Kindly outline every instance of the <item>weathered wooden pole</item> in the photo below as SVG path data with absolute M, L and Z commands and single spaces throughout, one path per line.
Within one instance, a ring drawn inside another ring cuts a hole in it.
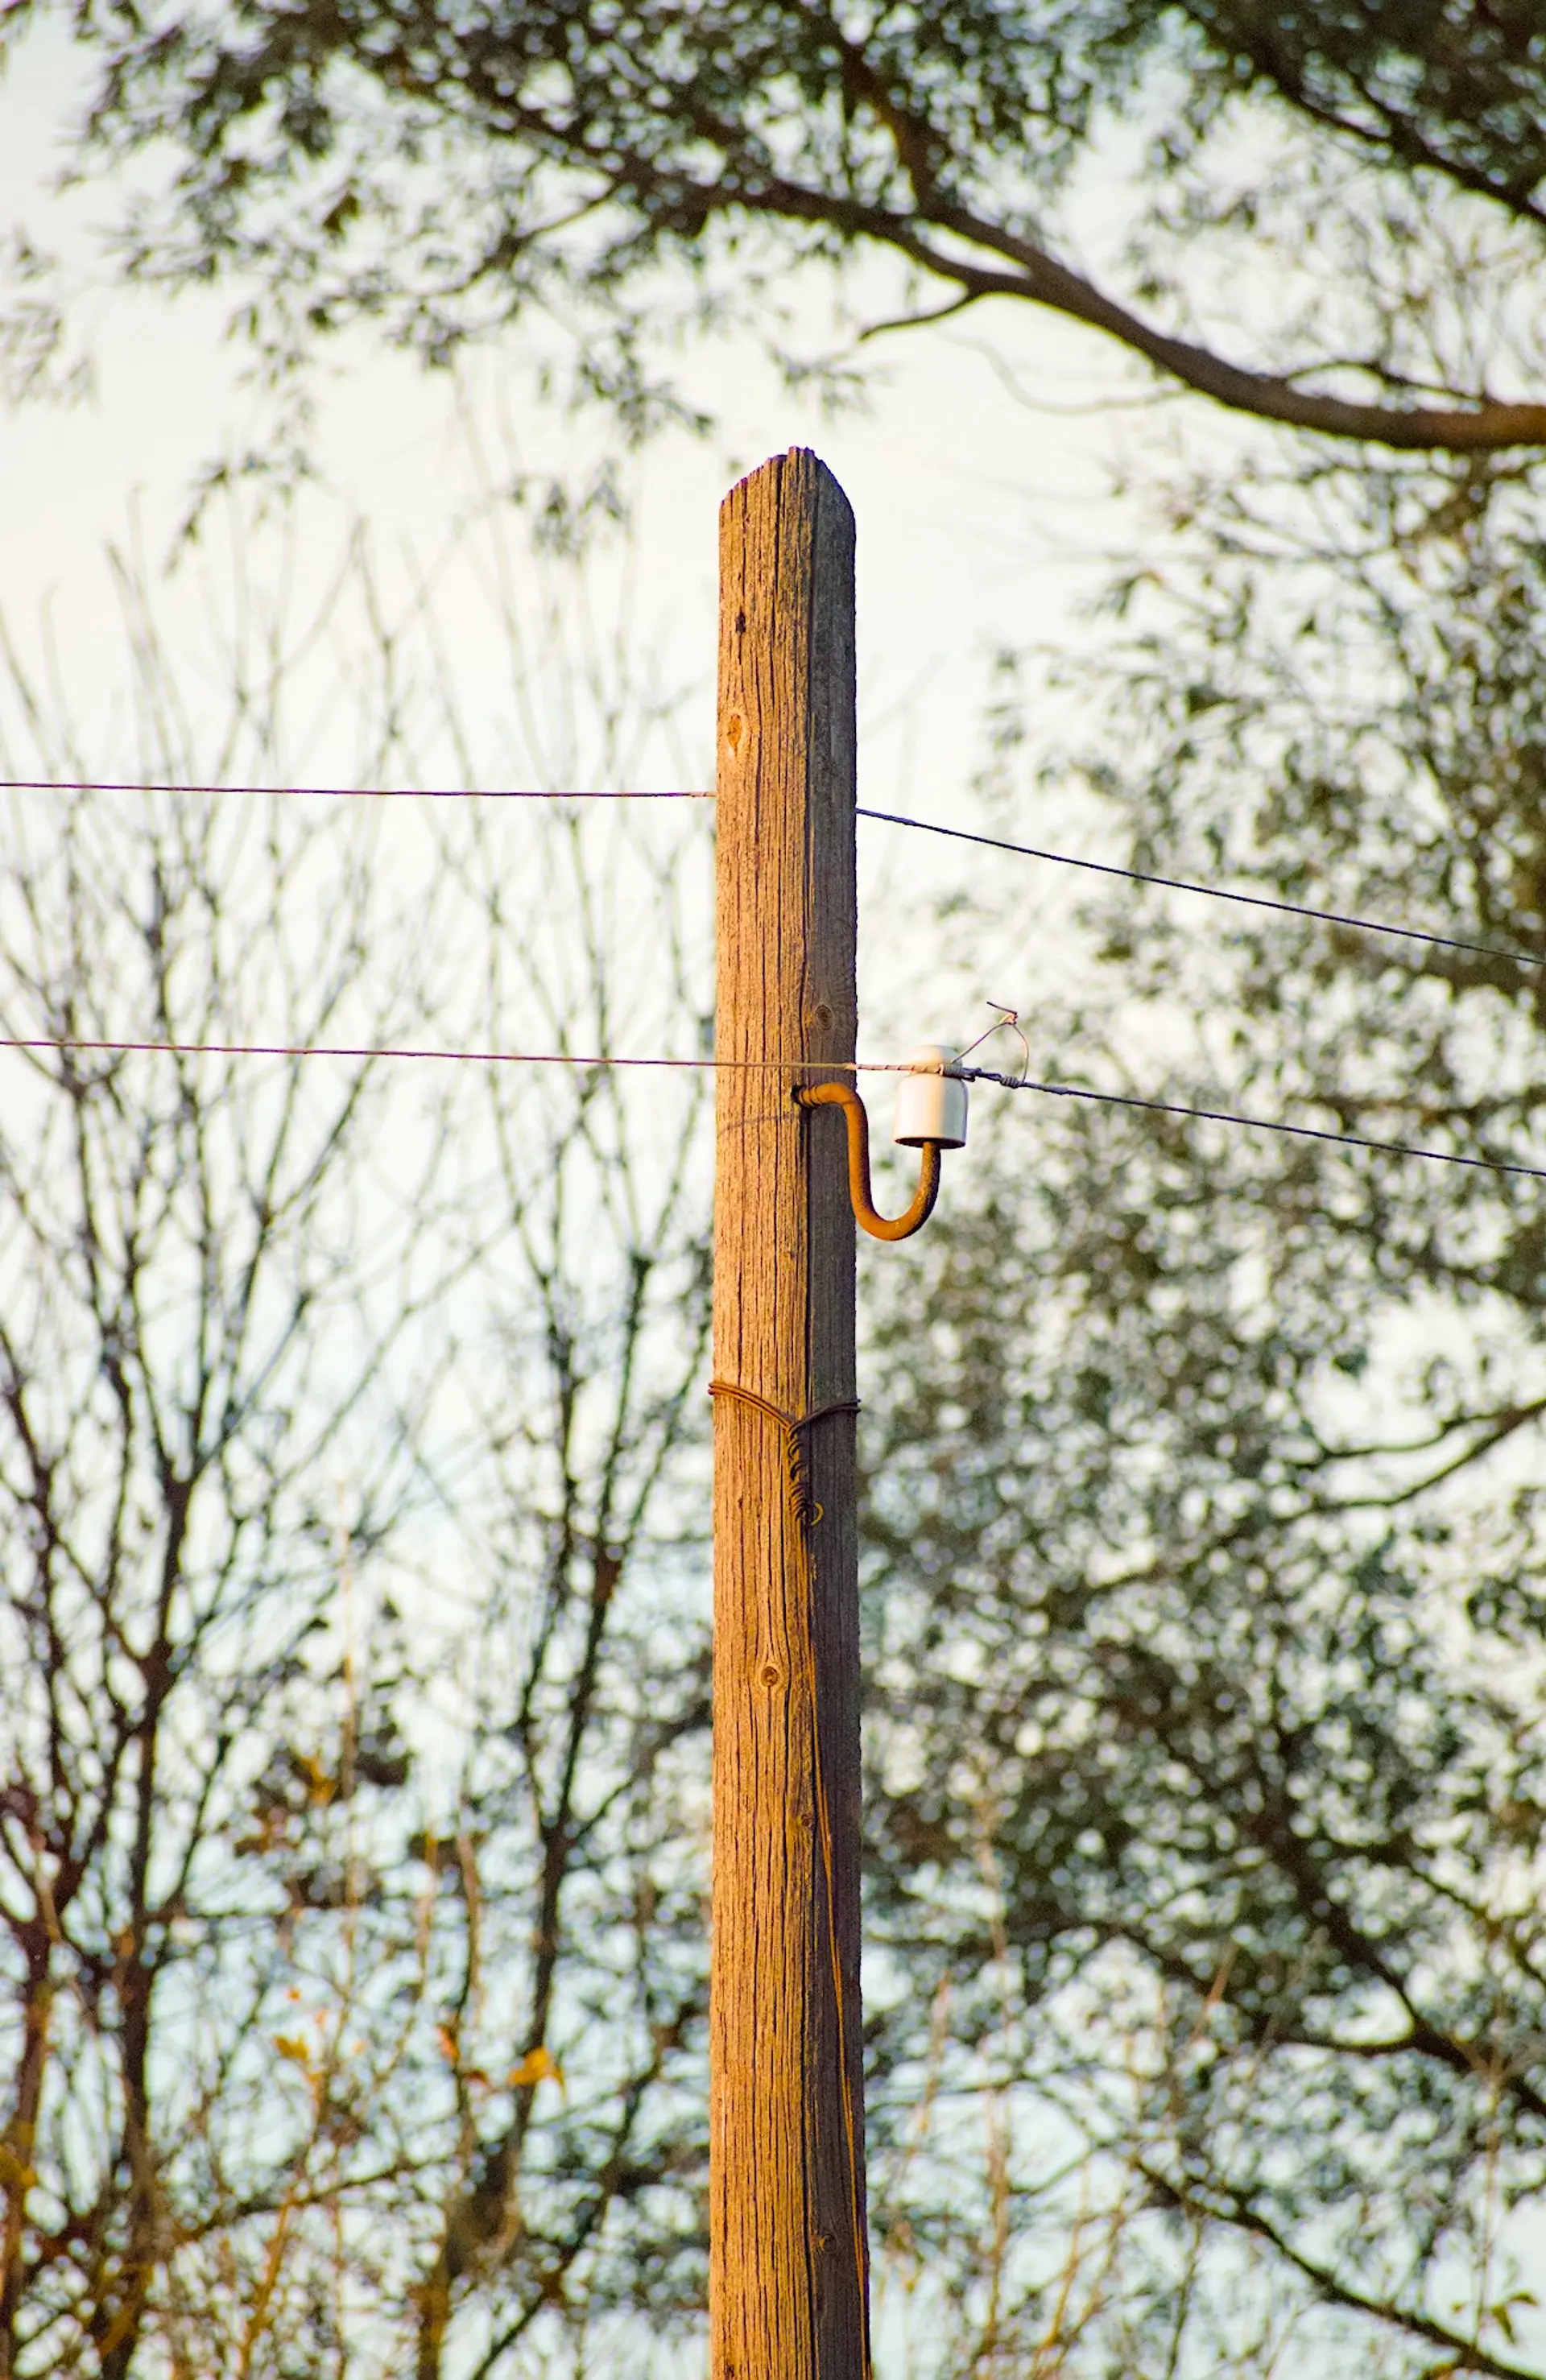
M 859 1973 L 859 1742 L 855 1475 L 855 1245 L 841 1115 L 797 1108 L 795 1087 L 832 1076 L 856 1051 L 854 531 L 840 485 L 814 455 L 793 449 L 737 484 L 722 505 L 718 742 L 718 1017 L 714 1310 L 715 1376 L 712 1964 L 711 2010 L 711 2325 L 712 2380 L 863 2380 L 869 2370 Z

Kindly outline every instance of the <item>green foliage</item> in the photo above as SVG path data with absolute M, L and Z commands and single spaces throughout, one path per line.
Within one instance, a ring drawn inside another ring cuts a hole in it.
M 1538 1184 L 1025 1097 L 1004 1101 L 911 1275 L 875 1273 L 885 1393 L 870 1436 L 874 1930 L 915 1978 L 879 2034 L 881 2071 L 916 2077 L 926 2061 L 929 1994 L 950 1979 L 952 2082 L 996 2081 L 1015 2105 L 1020 2351 L 1046 2335 L 1048 2238 L 1068 2240 L 1072 2192 L 1053 2171 L 1093 2153 L 1107 2209 L 1127 2209 L 1104 2289 L 1060 2370 L 1190 2370 L 1213 2337 L 1231 2373 L 1270 2369 L 1292 2328 L 1302 2369 L 1541 2371 L 1546 2342 L 1526 2300 L 1546 2189 L 1546 1627 L 1540 1203 Z M 1140 596 L 1117 669 L 1128 690 L 1118 735 L 1090 765 L 1126 822 L 1134 865 L 1546 954 L 1540 665 L 1546 593 L 1540 483 L 1508 474 L 1361 471 L 1275 489 L 1190 488 L 1164 594 Z M 1546 970 L 1124 891 L 1090 918 L 1126 952 L 1118 996 L 1038 1016 L 1036 1071 L 1539 1165 L 1546 1102 Z
M 1114 336 L 1167 375 L 1239 409 L 1340 434 L 1440 448 L 1543 442 L 1546 414 L 1500 401 L 1497 347 L 1429 373 L 1359 307 L 1338 253 L 1404 206 L 1419 273 L 1470 237 L 1494 276 L 1540 265 L 1546 62 L 1529 5 L 1276 8 L 1209 0 L 1155 9 L 1144 0 L 971 0 L 955 6 L 807 6 L 802 0 L 534 0 L 451 7 L 427 0 L 350 0 L 333 9 L 253 6 L 190 11 L 86 6 L 69 14 L 91 81 L 80 170 L 135 161 L 140 197 L 119 224 L 119 261 L 140 279 L 241 282 L 241 323 L 281 375 L 343 323 L 366 317 L 434 363 L 518 316 L 574 394 L 605 401 L 632 433 L 696 411 L 665 374 L 675 336 L 716 324 L 777 328 L 793 264 L 887 259 L 880 282 L 908 315 L 1006 296 L 1059 310 Z M 1241 310 L 1219 274 L 1258 265 L 1283 232 L 1309 275 L 1321 320 L 1280 291 L 1248 333 L 1249 369 L 1227 357 Z M 1112 244 L 1081 229 L 1080 196 L 1093 177 L 1117 188 L 1127 258 L 1106 290 L 1072 260 Z M 1113 137 L 1126 124 L 1134 171 L 1114 170 Z M 1192 324 L 1211 315 L 1232 329 L 1198 344 Z

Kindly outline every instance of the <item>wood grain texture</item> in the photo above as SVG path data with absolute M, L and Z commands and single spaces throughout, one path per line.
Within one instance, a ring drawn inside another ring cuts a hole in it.
M 807 1535 L 815 1591 L 790 1508 L 783 1435 L 767 1416 L 721 1397 L 714 1414 L 714 1863 L 711 2034 L 711 2325 L 712 2380 L 861 2380 L 868 2369 L 858 1919 L 859 1738 L 854 1421 L 844 1413 L 805 1434 L 812 1491 L 822 1515 Z M 839 484 L 815 456 L 797 449 L 766 464 L 732 491 L 722 506 L 718 745 L 718 1055 L 753 1063 L 717 1075 L 714 1371 L 797 1417 L 855 1394 L 855 1244 L 841 1115 L 797 1109 L 792 1093 L 856 1052 L 853 516 Z M 818 1796 L 823 1782 L 832 1850 L 829 1887 Z

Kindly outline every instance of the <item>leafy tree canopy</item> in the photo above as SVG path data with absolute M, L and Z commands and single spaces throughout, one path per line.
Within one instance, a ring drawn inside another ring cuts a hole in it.
M 278 369 L 296 363 L 328 329 L 365 315 L 432 360 L 517 315 L 544 313 L 573 343 L 581 391 L 612 400 L 638 428 L 679 401 L 660 378 L 661 348 L 687 323 L 768 317 L 767 286 L 795 261 L 889 258 L 906 284 L 899 319 L 931 319 L 1000 296 L 1053 310 L 1102 330 L 1175 382 L 1252 416 L 1346 438 L 1455 453 L 1546 443 L 1538 360 L 1511 341 L 1509 295 L 1540 268 L 1546 215 L 1546 32 L 1536 0 L 1314 0 L 1288 7 L 1265 0 L 960 0 L 833 6 L 812 0 L 343 0 L 336 6 L 226 5 L 145 13 L 125 0 L 85 0 L 69 13 L 93 78 L 79 163 L 140 160 L 120 237 L 130 274 L 179 282 L 237 275 L 258 293 L 244 324 Z M 1423 305 L 1436 261 L 1460 252 L 1500 293 L 1491 335 L 1481 348 Z
M 936 2256 L 938 2216 L 909 2210 L 916 2106 L 992 2081 L 1014 2101 L 1003 2170 L 1020 2229 L 983 2265 L 980 2321 L 1026 2371 L 1051 2330 L 1064 2371 L 1540 2374 L 1546 2367 L 1538 2279 L 1546 2134 L 1546 1751 L 1541 1205 L 1539 1182 L 1114 1108 L 981 1093 L 973 1154 L 939 1223 L 870 1286 L 870 1944 L 909 1979 L 875 2031 L 882 2253 Z M 1538 468 L 1405 462 L 1328 469 L 1322 454 L 1286 487 L 1194 485 L 1178 492 L 1165 577 L 1120 589 L 1091 759 L 1137 868 L 1485 943 L 1491 956 L 1125 887 L 1090 913 L 1112 972 L 1077 967 L 1027 1007 L 1036 1075 L 1539 1167 L 1546 1101 L 1546 856 L 1540 658 L 1546 591 Z M 1029 859 L 998 894 L 1007 915 L 1052 916 L 1078 896 Z M 964 931 L 982 941 L 990 880 L 962 868 L 974 892 Z M 1046 2237 L 1083 2244 L 1066 2289 Z M 961 2187 L 981 2240 L 995 2238 L 983 2192 Z

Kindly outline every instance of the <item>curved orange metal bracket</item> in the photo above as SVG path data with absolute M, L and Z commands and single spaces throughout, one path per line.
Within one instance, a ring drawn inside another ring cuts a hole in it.
M 875 1210 L 871 1193 L 867 1111 L 857 1091 L 845 1082 L 830 1081 L 797 1088 L 794 1097 L 801 1107 L 834 1106 L 842 1109 L 846 1128 L 850 1196 L 855 1217 L 865 1232 L 885 1242 L 897 1242 L 915 1233 L 926 1222 L 935 1205 L 940 1185 L 942 1148 L 938 1142 L 924 1142 L 920 1149 L 920 1175 L 917 1194 L 904 1215 L 886 1220 Z

